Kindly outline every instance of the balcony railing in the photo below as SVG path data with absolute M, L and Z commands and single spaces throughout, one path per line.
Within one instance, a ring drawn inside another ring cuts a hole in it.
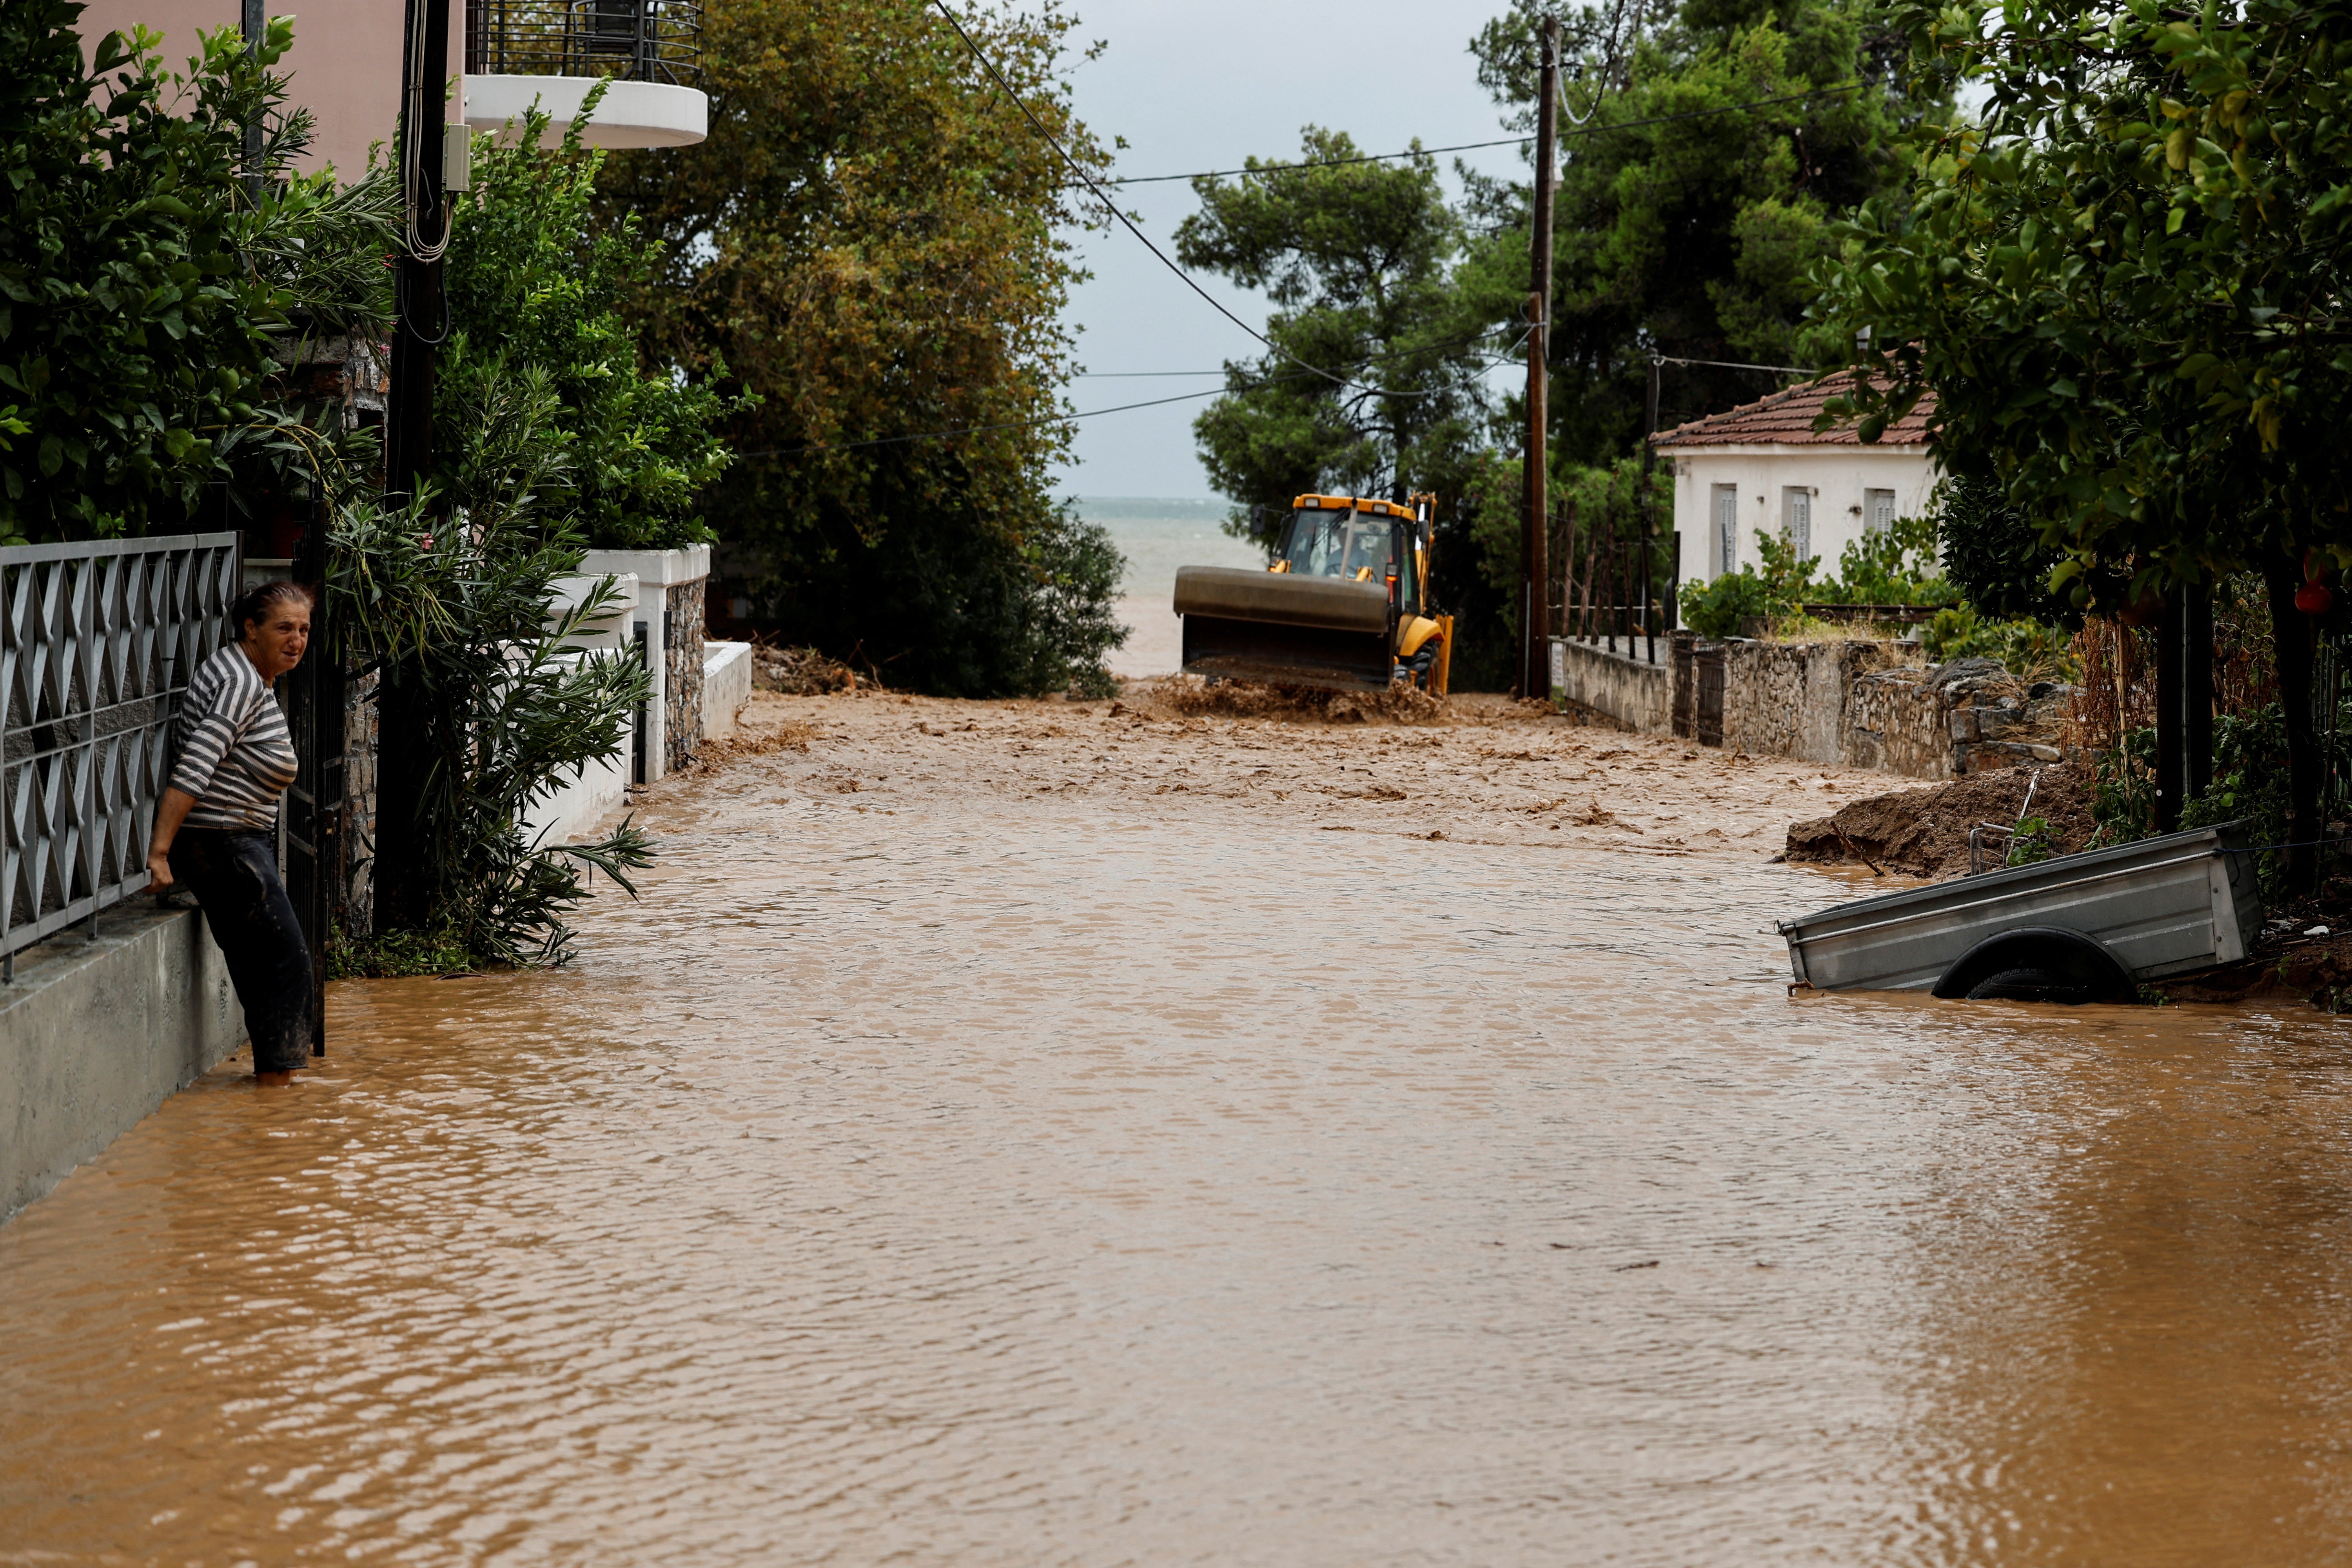
M 155 805 L 169 772 L 169 726 L 179 698 L 197 667 L 226 642 L 228 605 L 239 589 L 239 536 L 222 533 L 0 548 L 0 971 L 12 979 L 16 952 L 97 914 L 147 886 L 146 848 Z
M 699 82 L 701 5 L 695 0 L 468 0 L 465 68 L 470 75 L 515 75 L 619 79 L 694 87 Z

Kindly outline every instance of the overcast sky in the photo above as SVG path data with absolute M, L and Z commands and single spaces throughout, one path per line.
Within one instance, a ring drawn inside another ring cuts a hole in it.
M 1502 4 L 1407 3 L 1398 0 L 1076 0 L 1081 37 L 1109 42 L 1102 58 L 1075 68 L 1076 109 L 1104 141 L 1125 137 L 1116 174 L 1149 175 L 1237 167 L 1245 157 L 1296 158 L 1306 122 L 1348 132 L 1367 153 L 1491 140 L 1506 134 L 1497 109 L 1477 84 L 1469 39 Z M 1078 362 L 1093 374 L 1071 384 L 1071 401 L 1082 411 L 1217 386 L 1217 378 L 1134 377 L 1133 372 L 1216 371 L 1223 359 L 1249 357 L 1259 345 L 1194 295 L 1123 229 L 1080 235 L 1084 265 L 1097 276 L 1073 291 L 1068 319 L 1079 328 Z M 1191 424 L 1208 398 L 1080 421 L 1075 445 L 1080 462 L 1061 476 L 1066 492 L 1098 496 L 1212 497 L 1197 457 Z M 1188 184 L 1125 186 L 1124 205 L 1171 255 L 1174 226 L 1197 205 Z M 1459 194 L 1451 171 L 1456 155 L 1487 174 L 1525 175 L 1525 151 L 1508 146 L 1441 157 L 1450 195 Z M 1263 321 L 1264 301 L 1211 277 L 1200 280 L 1245 321 Z

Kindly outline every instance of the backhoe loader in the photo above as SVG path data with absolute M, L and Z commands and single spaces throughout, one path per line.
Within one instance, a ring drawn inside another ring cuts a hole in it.
M 1433 497 L 1417 494 L 1407 506 L 1379 499 L 1311 494 L 1296 497 L 1266 570 L 1185 566 L 1177 574 L 1173 608 L 1182 619 L 1182 668 L 1190 674 L 1340 690 L 1380 690 L 1402 679 L 1438 695 L 1446 691 L 1453 617 L 1429 614 L 1429 566 Z

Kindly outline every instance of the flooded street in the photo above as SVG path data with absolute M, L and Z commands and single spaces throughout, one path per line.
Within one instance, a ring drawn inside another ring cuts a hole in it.
M 1244 1564 L 2328 1563 L 2352 1556 L 2352 1063 L 2344 1026 L 2315 1013 L 1791 997 L 1772 921 L 1852 896 L 1822 871 L 1767 863 L 1789 818 L 1877 781 L 1498 716 L 1480 727 L 1304 730 L 1182 716 L 884 700 L 776 705 L 789 744 L 663 787 L 643 815 L 665 846 L 640 904 L 601 899 L 570 971 L 337 986 L 331 1058 L 292 1089 L 263 1094 L 223 1067 L 0 1231 L 0 1563 Z

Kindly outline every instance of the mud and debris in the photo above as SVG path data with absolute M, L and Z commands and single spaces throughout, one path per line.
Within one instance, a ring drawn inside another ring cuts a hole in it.
M 1099 809 L 1194 814 L 1240 812 L 1256 818 L 1411 837 L 1433 844 L 1607 845 L 1647 856 L 1730 855 L 1755 862 L 1778 854 L 1789 822 L 1885 786 L 1885 776 L 1602 730 L 1500 695 L 1458 694 L 1441 700 L 1409 691 L 1344 698 L 1169 679 L 1128 682 L 1115 700 L 965 701 L 874 691 L 865 684 L 807 696 L 757 689 L 729 739 L 709 742 L 696 774 L 726 768 L 725 788 L 772 788 L 877 813 L 920 810 L 943 795 L 991 795 L 1011 802 L 1079 800 Z
M 847 663 L 833 658 L 814 647 L 775 646 L 755 641 L 752 647 L 752 682 L 755 689 L 800 696 L 882 689 L 882 682 L 871 672 L 862 676 Z
M 2087 848 L 2095 827 L 2091 816 L 2091 781 L 2082 764 L 2070 763 L 1969 774 L 1948 783 L 1870 795 L 1844 805 L 1829 816 L 1796 822 L 1788 828 L 1784 852 L 1790 862 L 1852 863 L 1933 881 L 1965 875 L 1971 869 L 1969 839 L 1972 830 L 2013 828 L 2021 816 L 2039 817 L 2049 826 L 2044 846 L 2052 857 Z M 1985 868 L 2001 864 L 2010 844 L 2005 831 L 1979 831 L 1979 864 Z

